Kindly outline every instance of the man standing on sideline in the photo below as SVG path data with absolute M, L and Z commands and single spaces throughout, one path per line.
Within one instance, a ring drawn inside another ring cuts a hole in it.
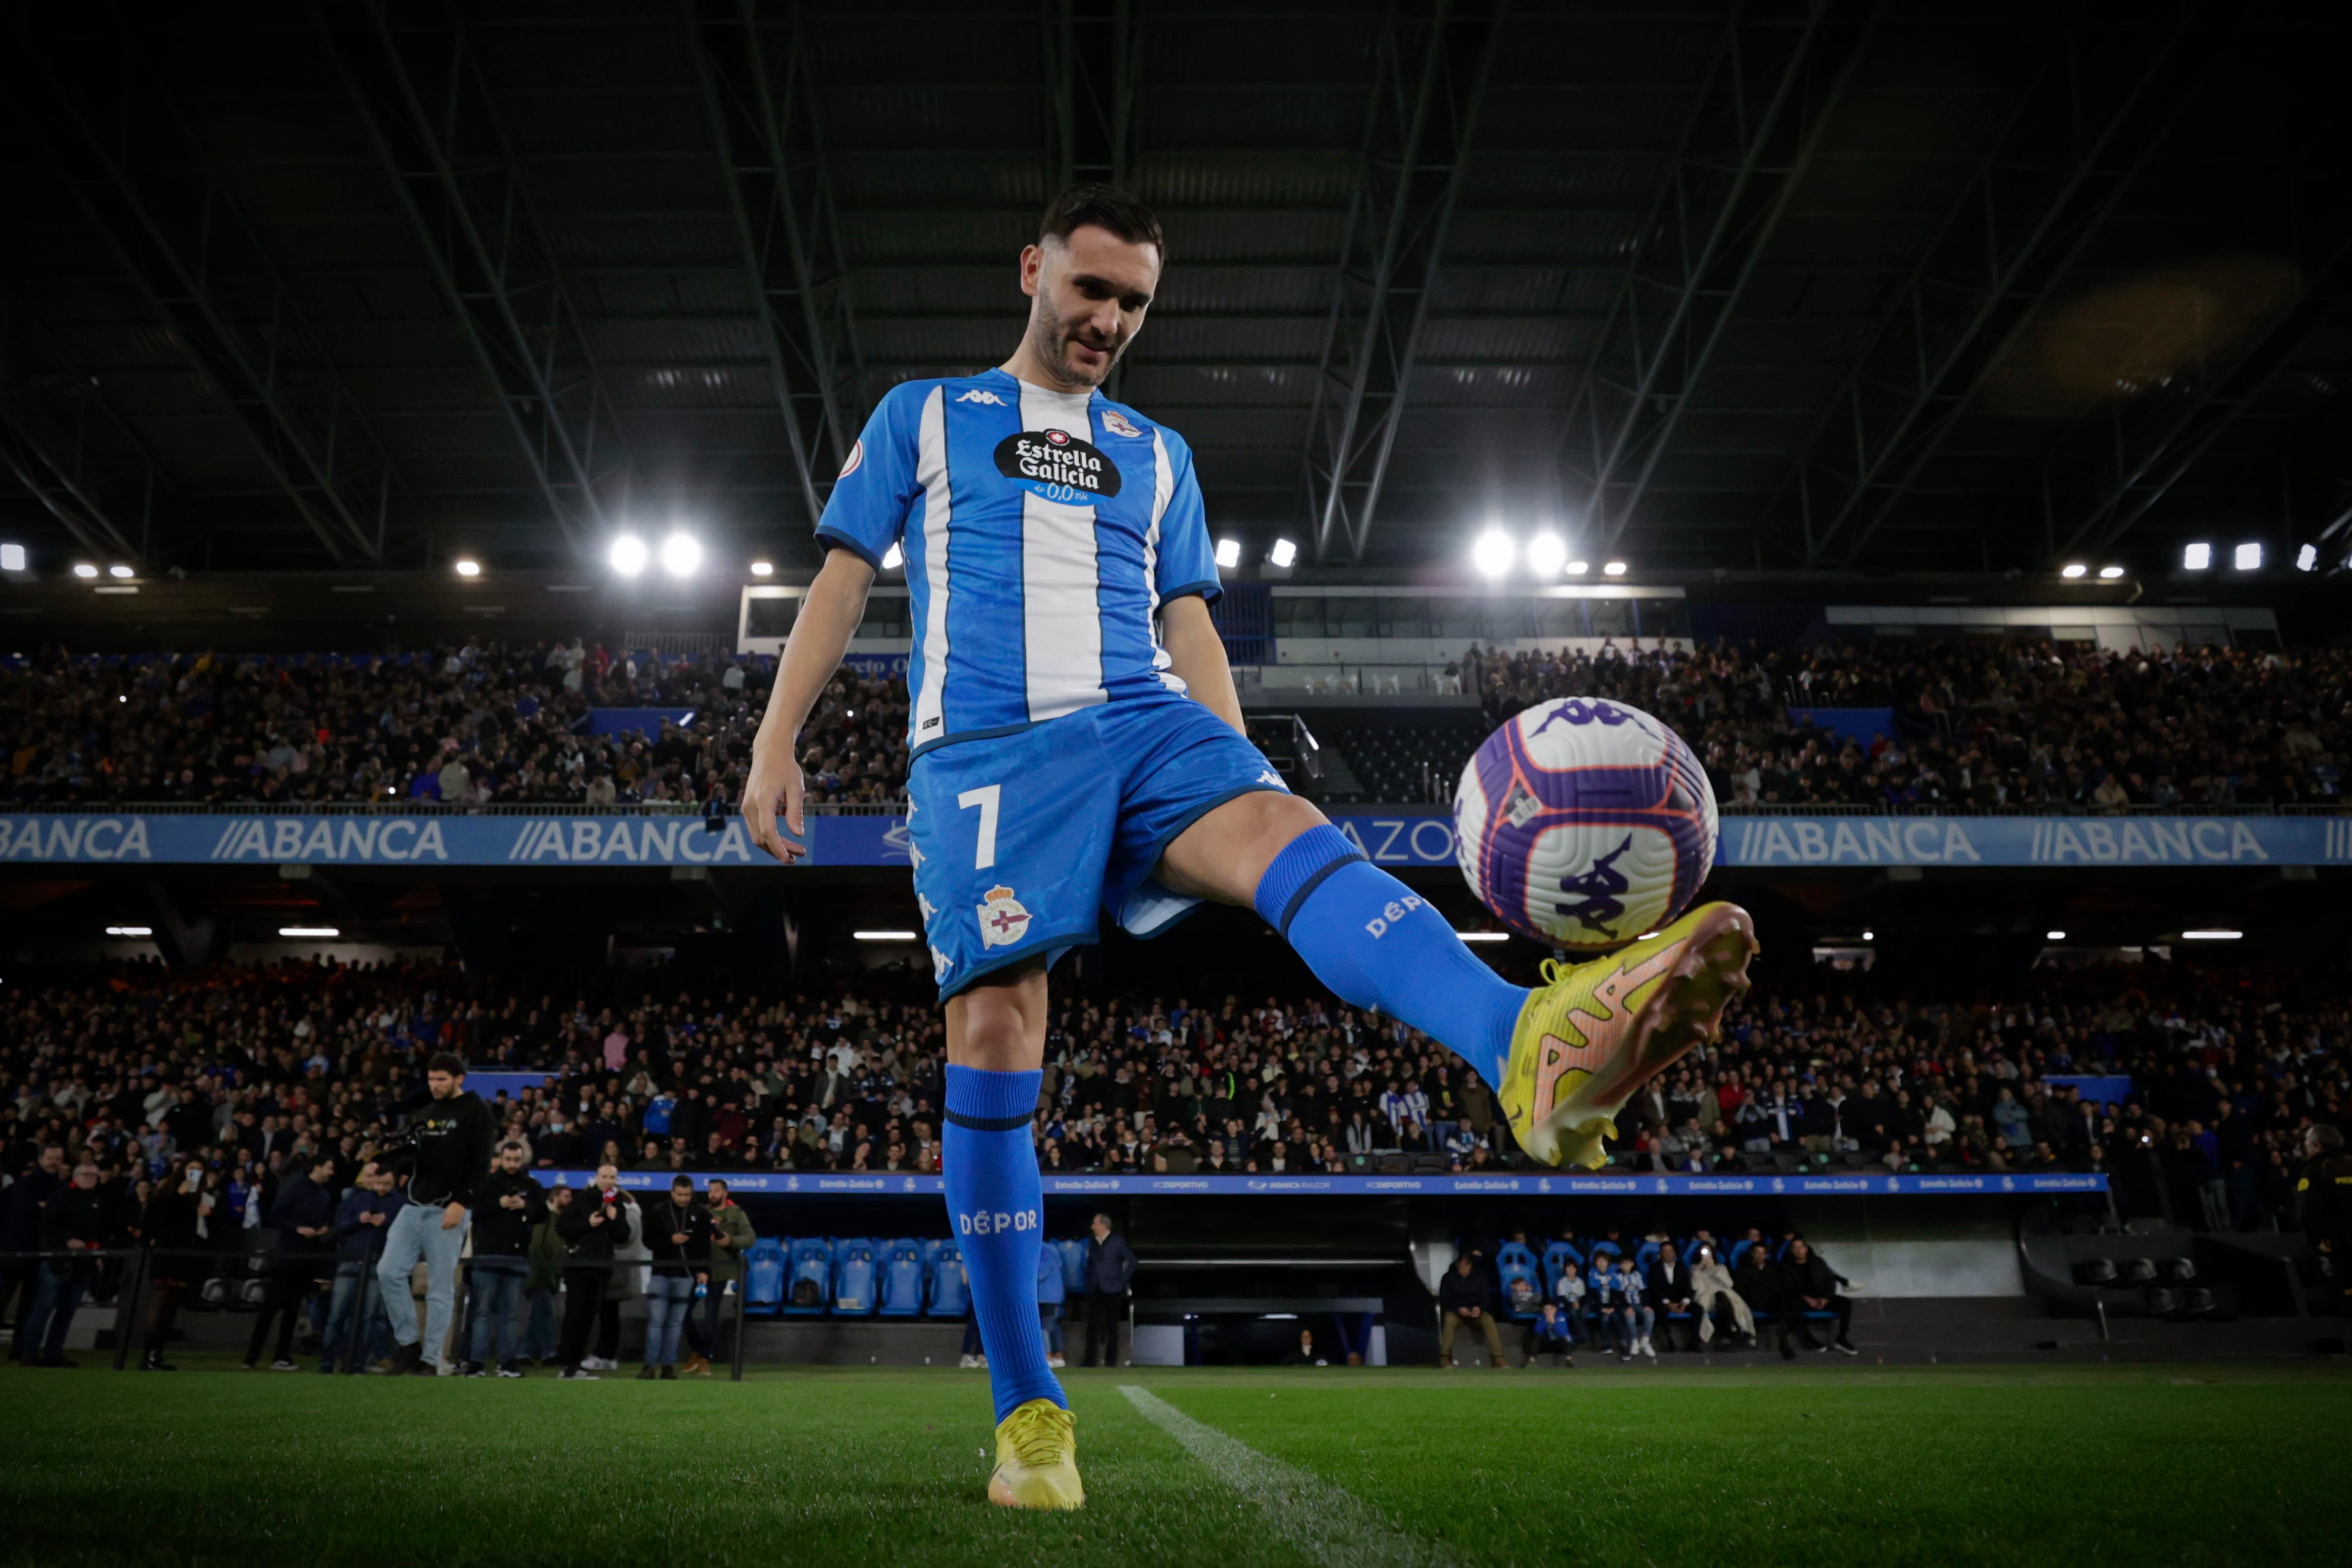
M 328 1272 L 333 1250 L 332 1231 L 338 1198 L 332 1187 L 336 1162 L 331 1155 L 320 1155 L 285 1182 L 268 1209 L 268 1222 L 277 1233 L 277 1251 L 268 1282 L 268 1295 L 250 1333 L 243 1364 L 246 1370 L 256 1370 L 274 1314 L 278 1328 L 273 1370 L 290 1372 L 299 1369 L 292 1357 L 293 1339 L 304 1302 L 320 1275 Z
M 708 1283 L 701 1313 L 689 1315 L 686 1330 L 689 1342 L 697 1342 L 684 1369 L 690 1375 L 708 1376 L 719 1350 L 726 1287 L 731 1281 L 740 1290 L 744 1256 L 757 1239 L 751 1219 L 741 1207 L 732 1201 L 726 1180 L 714 1176 L 708 1181 L 706 1198 L 711 1246 L 708 1272 Z
M 5 1193 L 5 1227 L 0 1237 L 0 1253 L 31 1253 L 41 1249 L 41 1228 L 46 1205 L 68 1186 L 63 1145 L 51 1145 L 42 1147 L 32 1168 L 20 1174 Z M 27 1328 L 42 1281 L 41 1262 L 32 1258 L 0 1257 L 0 1311 L 13 1304 L 16 1311 L 16 1330 L 9 1353 L 10 1359 L 30 1363 L 33 1358 Z
M 383 1317 L 380 1305 L 370 1306 L 369 1294 L 390 1227 L 407 1202 L 390 1174 L 372 1160 L 360 1170 L 356 1186 L 344 1197 L 337 1209 L 331 1235 L 337 1257 L 318 1373 L 330 1375 L 357 1337 L 354 1366 L 371 1366 L 376 1359 Z
M 553 1224 L 565 1247 L 563 1282 L 565 1303 L 558 1355 L 562 1366 L 560 1377 L 566 1380 L 595 1380 L 596 1374 L 584 1368 L 590 1336 L 597 1327 L 604 1297 L 611 1282 L 615 1251 L 629 1241 L 631 1207 L 621 1199 L 616 1168 L 607 1164 L 595 1170 L 594 1185 L 557 1211 Z
M 486 1179 L 495 1129 L 492 1115 L 478 1096 L 463 1088 L 467 1065 L 461 1057 L 445 1051 L 431 1058 L 425 1070 L 429 1101 L 409 1117 L 410 1145 L 389 1155 L 392 1165 L 410 1168 L 406 1204 L 393 1222 L 379 1266 L 379 1281 L 396 1347 L 392 1373 L 440 1373 L 455 1303 L 457 1271 L 478 1186 Z M 420 1258 L 427 1268 L 427 1310 L 421 1337 L 409 1281 Z
M 474 1220 L 469 1301 L 469 1331 L 462 1371 L 468 1376 L 521 1377 L 517 1359 L 518 1309 L 530 1266 L 529 1254 L 535 1229 L 548 1217 L 545 1189 L 526 1171 L 527 1154 L 521 1143 L 509 1141 L 500 1145 L 491 1171 L 478 1191 Z
M 2326 1284 L 2338 1310 L 2352 1306 L 2352 1155 L 2347 1155 L 2342 1132 L 2333 1124 L 2315 1123 L 2305 1130 L 2303 1145 L 2305 1166 L 2296 1187 L 2297 1218 L 2308 1244 L 2322 1253 Z
M 708 1282 L 709 1226 L 708 1212 L 694 1192 L 691 1178 L 682 1173 L 673 1178 L 667 1201 L 652 1203 L 642 1213 L 652 1263 L 646 1284 L 648 1316 L 642 1379 L 676 1380 L 677 1351 L 684 1325 L 691 1312 L 696 1284 Z
M 1120 1365 L 1118 1329 L 1128 1312 L 1129 1287 L 1139 1261 L 1129 1243 L 1114 1232 L 1109 1216 L 1098 1212 L 1092 1220 L 1093 1240 L 1087 1250 L 1086 1271 L 1086 1339 L 1084 1365 Z
M 52 1258 L 40 1260 L 40 1283 L 30 1308 L 21 1319 L 16 1344 L 25 1365 L 67 1368 L 76 1365 L 63 1355 L 65 1339 L 95 1267 L 93 1260 Z M 102 1245 L 105 1224 L 105 1205 L 98 1191 L 99 1170 L 87 1158 L 74 1167 L 69 1186 L 49 1198 L 43 1208 L 39 1234 L 40 1250 L 95 1254 Z

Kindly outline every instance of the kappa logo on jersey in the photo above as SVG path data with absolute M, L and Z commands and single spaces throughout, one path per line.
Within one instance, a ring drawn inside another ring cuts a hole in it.
M 1124 437 L 1140 439 L 1147 434 L 1136 425 L 1122 413 L 1115 410 L 1106 409 L 1101 417 L 1102 426 L 1110 434 Z
M 929 899 L 919 892 L 918 896 L 919 910 L 923 920 L 928 924 L 937 913 L 936 906 L 932 904 Z
M 1004 400 L 994 392 L 980 388 L 972 388 L 959 396 L 954 402 L 997 406 L 1006 406 Z
M 1255 781 L 1265 785 L 1273 789 L 1286 790 L 1286 785 L 1273 769 L 1262 770 Z
M 977 912 L 983 948 L 1014 945 L 1024 936 L 1031 923 L 1031 914 L 1017 899 L 1010 886 L 998 885 L 988 890 Z
M 995 447 L 994 461 L 1001 475 L 1045 499 L 1081 506 L 1118 496 L 1123 481 L 1118 465 L 1094 445 L 1065 430 L 1051 429 L 1041 432 L 1023 432 L 1007 437 Z
M 847 457 L 838 474 L 837 479 L 845 479 L 857 470 L 862 464 L 864 456 L 862 439 L 854 443 Z
M 934 945 L 929 949 L 935 967 L 935 982 L 943 982 L 950 970 L 954 967 L 954 959 Z

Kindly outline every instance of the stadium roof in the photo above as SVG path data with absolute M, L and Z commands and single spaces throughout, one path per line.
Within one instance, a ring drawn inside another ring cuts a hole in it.
M 1020 327 L 1012 265 L 1049 193 L 1076 177 L 1116 178 L 1160 208 L 1172 243 L 1164 292 L 1115 390 L 1192 440 L 1213 526 L 1260 547 L 1291 536 L 1311 561 L 1394 567 L 1454 560 L 1488 517 L 1663 568 L 1969 570 L 2168 556 L 2189 536 L 2345 553 L 2352 465 L 2339 459 L 2352 393 L 2336 17 L 2327 8 L 2136 4 L 1992 6 L 1845 0 L 1670 6 L 1491 0 L 1235 6 L 1126 0 L 940 6 L 605 0 L 487 6 L 319 3 L 18 16 L 0 131 L 15 197 L 5 222 L 0 530 L 40 552 L 194 570 L 431 564 L 463 550 L 517 564 L 555 564 L 623 527 L 689 519 L 717 546 L 809 560 L 808 521 L 864 412 L 894 382 L 998 363 Z

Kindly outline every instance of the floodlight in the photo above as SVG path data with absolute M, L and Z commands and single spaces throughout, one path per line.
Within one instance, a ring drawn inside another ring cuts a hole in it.
M 1603 574 L 1611 577 L 1621 577 L 1626 574 L 1629 566 L 1622 560 L 1612 560 L 1603 564 Z
M 1549 577 L 1559 574 L 1567 559 L 1567 547 L 1556 534 L 1548 531 L 1537 535 L 1527 546 L 1526 558 L 1529 570 L 1539 576 Z
M 289 926 L 278 928 L 278 936 L 285 938 L 332 939 L 341 936 L 340 928 L 330 926 Z
M 1472 557 L 1474 568 L 1483 576 L 1498 579 L 1510 570 L 1517 556 L 1517 546 L 1508 534 L 1498 528 L 1488 528 L 1481 533 L 1473 543 Z
M 703 556 L 702 546 L 693 536 L 681 532 L 672 532 L 664 540 L 660 548 L 660 561 L 664 570 L 673 577 L 682 578 L 691 575 L 700 565 Z
M 1278 537 L 1269 552 L 1268 560 L 1271 565 L 1278 569 L 1291 568 L 1297 559 L 1297 548 L 1294 541 Z
M 453 569 L 458 576 L 470 579 L 481 575 L 482 568 L 478 561 L 469 558 L 461 558 L 453 562 Z
M 2242 571 L 2249 571 L 2260 570 L 2263 562 L 2263 546 L 2259 542 L 2250 541 L 2238 544 L 2233 550 L 2232 563 L 2235 570 Z
M 99 574 L 99 570 L 94 564 L 86 562 L 77 562 L 72 569 L 73 576 L 83 579 L 95 579 Z
M 2061 576 L 2070 580 L 2080 579 L 2087 574 L 2088 569 L 2085 564 L 2079 562 L 2067 563 L 2062 570 Z
M 625 577 L 635 577 L 644 570 L 649 559 L 649 551 L 643 539 L 632 534 L 624 534 L 615 538 L 611 544 L 608 556 L 609 563 L 614 571 Z
M 1217 566 L 1223 570 L 1230 570 L 1239 567 L 1242 556 L 1242 546 L 1237 539 L 1228 538 L 1219 539 L 1216 544 L 1214 559 Z
M 750 568 L 751 573 L 756 577 L 765 578 L 772 575 L 774 568 L 771 561 L 762 559 L 751 562 Z
M 2212 559 L 2212 546 L 2206 542 L 2192 542 L 2184 547 L 2182 557 L 2182 568 L 2187 570 L 2196 571 L 2207 570 L 2210 567 Z
M 23 545 L 15 543 L 0 544 L 0 570 L 15 572 L 26 570 L 28 563 L 26 550 Z
M 135 575 L 133 568 L 126 564 L 118 563 L 109 567 L 109 575 L 118 580 L 128 580 Z
M 2298 571 L 2308 572 L 2315 571 L 2319 559 L 2315 544 L 2306 542 L 2300 547 L 2295 557 L 2295 567 Z
M 2126 568 L 2120 565 L 2113 564 L 2101 568 L 2098 574 L 2102 580 L 2118 580 L 2126 576 Z

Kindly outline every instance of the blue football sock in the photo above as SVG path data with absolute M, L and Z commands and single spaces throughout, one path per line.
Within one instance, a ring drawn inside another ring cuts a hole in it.
M 950 1064 L 947 1068 L 942 1159 L 947 1201 L 989 1367 L 998 1422 L 1022 1403 L 1042 1397 L 1066 1407 L 1067 1400 L 1046 1362 L 1035 1291 L 1042 1235 L 1042 1185 L 1031 1128 L 1043 1079 L 1040 1071 L 1003 1072 Z
M 1470 951 L 1443 915 L 1393 876 L 1369 862 L 1339 829 L 1325 824 L 1300 835 L 1275 857 L 1255 894 L 1255 906 L 1337 996 L 1356 1007 L 1378 1009 L 1439 1040 L 1464 1060 L 1496 1091 L 1502 1084 L 1514 1027 L 1528 992 L 1506 982 Z

